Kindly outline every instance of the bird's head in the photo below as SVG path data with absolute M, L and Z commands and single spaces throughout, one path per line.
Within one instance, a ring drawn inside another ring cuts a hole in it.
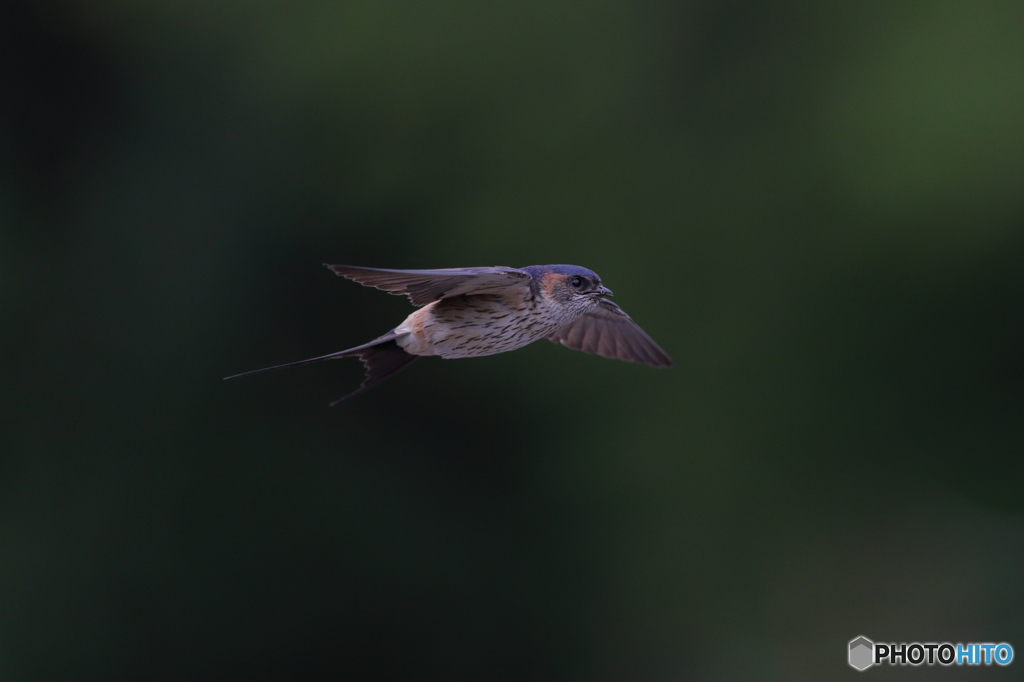
M 566 307 L 578 309 L 587 309 L 597 304 L 601 299 L 612 295 L 612 291 L 602 285 L 600 277 L 594 272 L 582 267 L 570 265 L 546 265 L 542 266 L 532 266 L 524 268 L 533 278 L 541 295 L 548 300 Z

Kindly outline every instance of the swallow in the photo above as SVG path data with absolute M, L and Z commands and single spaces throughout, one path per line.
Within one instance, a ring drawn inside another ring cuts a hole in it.
M 672 359 L 618 306 L 607 298 L 613 295 L 594 271 L 574 265 L 544 265 L 515 268 L 501 266 L 419 270 L 383 269 L 324 264 L 337 275 L 397 295 L 405 295 L 418 309 L 391 331 L 367 343 L 335 353 L 233 375 L 227 379 L 283 368 L 358 355 L 365 367 L 365 377 L 357 390 L 331 403 L 332 407 L 374 386 L 423 357 L 434 356 L 450 359 L 485 356 L 515 350 L 543 338 L 586 353 L 659 367 L 671 367 Z

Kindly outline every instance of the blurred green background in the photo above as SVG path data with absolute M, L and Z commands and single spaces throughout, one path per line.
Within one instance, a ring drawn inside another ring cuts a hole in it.
M 0 677 L 5 680 L 853 680 L 845 644 L 860 634 L 878 641 L 1008 642 L 1024 650 L 1024 5 L 1002 2 L 823 3 L 757 0 L 675 2 L 180 2 L 8 0 L 0 11 L 0 414 Z M 354 359 L 222 383 L 226 375 L 339 350 L 381 334 L 411 310 L 406 301 L 336 278 L 322 262 L 401 268 L 576 263 L 598 271 L 622 305 L 677 361 L 669 372 L 617 363 L 540 342 L 516 353 L 459 362 L 428 360 L 349 404 L 326 406 L 360 383 Z M 1002 669 L 870 669 L 873 679 L 1024 679 L 1024 661 Z

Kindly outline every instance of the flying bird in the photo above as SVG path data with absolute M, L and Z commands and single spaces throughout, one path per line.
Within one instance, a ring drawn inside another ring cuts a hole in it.
M 382 269 L 324 264 L 337 275 L 397 295 L 405 295 L 418 309 L 391 331 L 363 345 L 322 356 L 234 375 L 226 379 L 287 367 L 358 355 L 365 367 L 365 378 L 357 390 L 330 404 L 335 405 L 374 386 L 426 355 L 448 359 L 484 356 L 515 350 L 542 338 L 591 354 L 659 367 L 672 366 L 672 359 L 618 306 L 607 298 L 613 294 L 593 271 L 574 265 L 545 265 L 514 268 L 500 266 L 421 270 Z

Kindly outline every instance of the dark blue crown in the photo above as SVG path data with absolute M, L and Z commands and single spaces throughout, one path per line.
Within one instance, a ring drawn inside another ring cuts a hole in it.
M 576 275 L 588 278 L 594 281 L 600 281 L 600 277 L 594 272 L 590 270 L 579 266 L 560 264 L 546 265 L 528 266 L 521 269 L 527 272 L 536 280 L 548 273 L 555 273 L 565 275 Z

